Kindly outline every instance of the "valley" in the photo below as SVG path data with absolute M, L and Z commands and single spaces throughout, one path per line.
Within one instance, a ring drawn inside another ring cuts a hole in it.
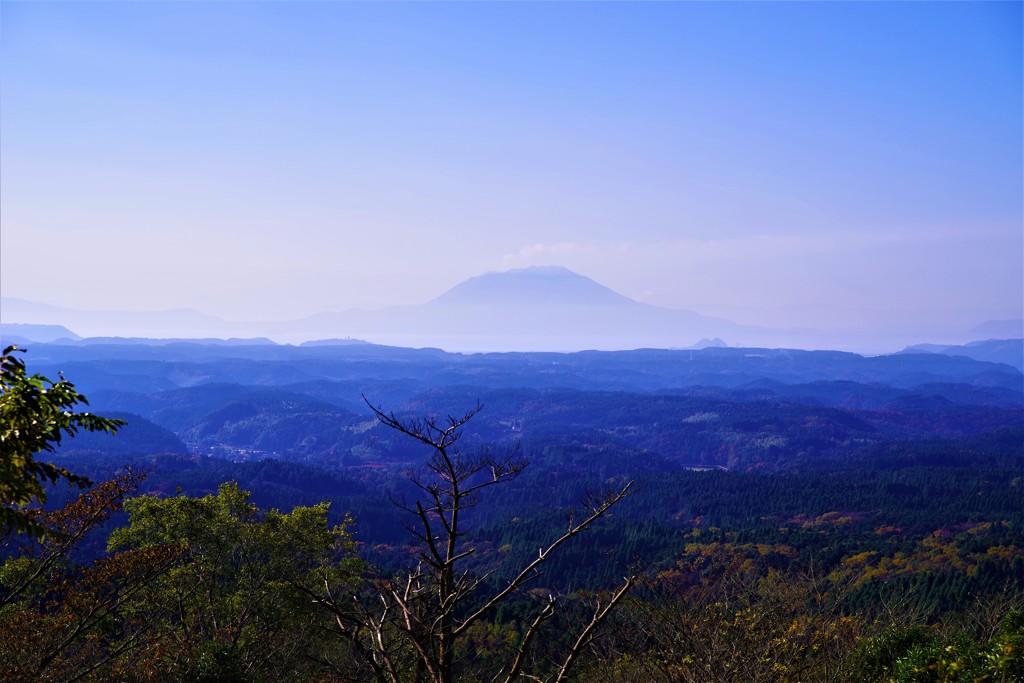
M 815 680 L 857 680 L 869 665 L 858 652 L 883 638 L 894 602 L 911 624 L 939 625 L 988 608 L 1000 619 L 1024 602 L 1024 375 L 1013 365 L 928 350 L 870 357 L 845 352 L 755 348 L 466 354 L 349 342 L 300 345 L 85 340 L 31 344 L 26 355 L 34 372 L 72 377 L 96 413 L 126 422 L 116 435 L 86 432 L 65 440 L 50 458 L 55 464 L 99 482 L 138 472 L 133 495 L 174 505 L 223 497 L 229 481 L 263 514 L 322 508 L 325 522 L 343 526 L 369 576 L 402 576 L 418 553 L 411 504 L 421 498 L 431 450 L 382 423 L 374 407 L 408 425 L 475 412 L 459 429 L 458 462 L 517 461 L 515 474 L 467 506 L 461 541 L 473 549 L 464 570 L 484 576 L 488 590 L 516 580 L 517 558 L 530 557 L 595 494 L 624 486 L 632 489 L 599 524 L 560 548 L 530 582 L 486 622 L 488 629 L 514 639 L 531 609 L 530 595 L 563 595 L 570 624 L 586 607 L 571 595 L 599 594 L 627 575 L 639 584 L 583 659 L 583 680 L 607 680 L 612 670 L 660 678 L 622 653 L 655 653 L 671 662 L 679 644 L 642 637 L 641 623 L 653 619 L 679 638 L 729 594 L 750 610 L 789 610 L 761 636 L 745 627 L 733 637 L 746 639 L 743 654 L 755 666 L 763 637 L 775 638 L 797 621 L 844 667 L 839 678 L 824 677 L 810 651 L 789 663 Z M 118 512 L 110 524 L 79 539 L 69 556 L 81 564 L 108 562 L 107 541 L 126 521 Z M 476 635 L 459 640 L 471 677 L 500 666 L 503 647 Z M 707 639 L 687 644 L 707 667 L 723 666 L 727 654 Z M 76 489 L 52 487 L 46 507 L 59 511 L 75 504 Z M 742 613 L 727 611 L 702 626 L 711 640 Z M 785 581 L 797 591 L 783 609 L 779 590 L 762 593 L 766 581 Z M 1016 353 L 1012 341 L 972 345 L 979 354 Z M 974 631 L 961 631 L 976 650 L 991 646 Z M 837 595 L 827 608 L 809 596 L 823 590 Z M 557 637 L 540 648 L 542 653 L 569 647 Z M 679 611 L 681 602 L 705 605 L 705 611 Z M 335 648 L 319 641 L 301 647 Z

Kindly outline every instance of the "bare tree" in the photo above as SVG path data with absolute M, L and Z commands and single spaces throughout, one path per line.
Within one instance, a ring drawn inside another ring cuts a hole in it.
M 397 580 L 378 582 L 372 600 L 337 595 L 328 585 L 323 601 L 332 611 L 339 630 L 371 669 L 378 682 L 397 683 L 404 681 L 450 683 L 455 677 L 457 640 L 473 625 L 541 573 L 540 568 L 558 548 L 590 526 L 627 495 L 632 484 L 586 501 L 584 513 L 570 520 L 565 531 L 524 564 L 510 581 L 485 596 L 480 594 L 495 569 L 473 573 L 464 567 L 476 550 L 467 537 L 466 512 L 478 503 L 481 490 L 516 477 L 527 463 L 517 456 L 464 455 L 455 448 L 467 423 L 482 410 L 479 404 L 461 416 L 403 420 L 366 401 L 381 423 L 433 449 L 423 475 L 411 478 L 422 497 L 411 505 L 398 503 L 414 520 L 407 528 L 421 547 L 418 567 Z M 605 600 L 595 602 L 590 620 L 568 646 L 568 653 L 554 667 L 549 679 L 562 682 L 581 652 L 593 641 L 601 624 L 634 583 L 631 576 Z M 558 601 L 551 595 L 522 633 L 516 650 L 494 680 L 543 679 L 525 672 L 529 651 L 543 622 L 555 613 Z

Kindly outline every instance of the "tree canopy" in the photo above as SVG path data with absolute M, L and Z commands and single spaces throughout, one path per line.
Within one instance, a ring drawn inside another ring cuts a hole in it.
M 73 436 L 81 430 L 113 433 L 125 423 L 121 420 L 104 418 L 90 413 L 72 411 L 76 406 L 89 404 L 87 398 L 77 391 L 72 383 L 61 376 L 57 383 L 39 374 L 28 375 L 24 360 L 14 354 L 25 351 L 11 345 L 4 349 L 0 364 L 0 504 L 0 520 L 4 533 L 20 532 L 41 537 L 47 530 L 37 521 L 17 509 L 35 502 L 46 502 L 46 485 L 63 480 L 84 489 L 90 484 L 87 478 L 76 475 L 58 466 L 37 460 L 36 456 L 43 452 L 53 452 L 65 436 Z

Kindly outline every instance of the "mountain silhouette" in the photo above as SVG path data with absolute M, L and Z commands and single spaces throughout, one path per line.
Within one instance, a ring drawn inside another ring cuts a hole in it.
M 320 314 L 292 324 L 309 334 L 324 337 L 354 337 L 403 346 L 435 346 L 449 350 L 490 351 L 621 349 L 644 347 L 689 347 L 703 338 L 735 339 L 740 335 L 752 339 L 754 329 L 689 311 L 652 306 L 628 298 L 591 279 L 561 267 L 533 267 L 500 272 L 491 272 L 465 280 L 431 301 L 417 306 L 404 306 L 372 311 L 352 311 Z
M 638 303 L 587 277 L 578 274 L 564 267 L 544 266 L 510 270 L 505 272 L 489 272 L 464 281 L 433 300 L 430 304 L 449 305 L 525 305 L 534 306 L 540 303 L 579 306 L 625 306 Z
M 709 344 L 736 347 L 843 349 L 871 353 L 893 350 L 923 341 L 912 329 L 900 335 L 878 330 L 849 330 L 775 329 L 742 325 L 689 310 L 665 308 L 635 301 L 585 276 L 562 267 L 547 266 L 486 273 L 463 281 L 427 303 L 374 310 L 354 310 L 322 313 L 298 320 L 270 322 L 233 322 L 188 309 L 143 312 L 79 311 L 7 298 L 0 300 L 4 323 L 63 325 L 84 337 L 233 338 L 232 344 L 259 343 L 261 336 L 289 344 L 321 340 L 356 339 L 378 344 L 408 347 L 434 347 L 457 352 L 615 350 L 642 348 L 699 348 Z M 960 345 L 979 337 L 961 332 L 931 336 L 931 341 Z M 5 327 L 3 336 L 17 337 L 15 330 Z M 107 344 L 125 340 L 107 339 Z M 1018 321 L 998 325 L 1008 327 Z

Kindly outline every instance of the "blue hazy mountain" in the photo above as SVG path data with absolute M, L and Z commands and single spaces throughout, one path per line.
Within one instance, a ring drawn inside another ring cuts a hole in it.
M 721 338 L 730 344 L 781 343 L 786 336 L 770 330 L 746 327 L 691 311 L 665 308 L 641 303 L 617 293 L 591 279 L 560 267 L 534 267 L 486 274 L 470 278 L 425 304 L 376 310 L 320 314 L 292 324 L 312 335 L 326 337 L 353 337 L 402 346 L 434 346 L 451 350 L 490 350 L 513 351 L 536 350 L 623 349 L 643 347 L 686 348 L 705 338 Z
M 692 311 L 654 306 L 630 299 L 587 277 L 560 267 L 534 267 L 485 274 L 470 278 L 426 303 L 375 310 L 354 310 L 321 313 L 300 320 L 269 322 L 231 322 L 190 309 L 145 312 L 79 311 L 7 298 L 2 299 L 2 322 L 65 326 L 86 338 L 105 337 L 108 344 L 121 342 L 113 337 L 186 338 L 202 343 L 228 338 L 233 346 L 255 338 L 269 338 L 280 343 L 299 343 L 324 340 L 364 340 L 370 343 L 406 347 L 433 347 L 454 351 L 529 351 L 616 350 L 638 348 L 700 348 L 708 340 L 732 347 L 839 349 L 864 353 L 887 353 L 925 340 L 957 345 L 978 339 L 1007 338 L 956 329 L 936 331 L 851 328 L 832 332 L 809 329 L 778 329 L 750 326 Z M 1013 328 L 1016 322 L 989 323 L 985 328 Z
M 0 343 L 4 346 L 11 344 L 23 344 L 27 342 L 41 342 L 46 343 L 61 340 L 75 341 L 82 338 L 63 325 L 49 324 L 5 323 L 0 323 Z
M 704 346 L 709 338 L 717 345 L 778 348 L 839 349 L 871 353 L 889 352 L 936 336 L 933 330 L 920 334 L 873 329 L 833 332 L 805 328 L 789 329 L 750 326 L 688 310 L 665 308 L 636 301 L 584 276 L 562 267 L 533 267 L 485 274 L 467 279 L 425 304 L 368 311 L 325 313 L 279 326 L 267 335 L 291 341 L 356 338 L 380 344 L 410 347 L 437 347 L 452 351 L 559 351 L 593 349 L 606 350 L 640 348 L 690 348 Z M 937 336 L 948 343 L 957 344 L 984 337 L 966 335 L 958 328 Z
M 919 344 L 908 347 L 900 353 L 934 353 L 955 356 L 963 356 L 977 360 L 988 362 L 1003 363 L 1024 371 L 1024 339 L 995 339 L 991 340 L 977 341 L 962 345 Z
M 987 321 L 972 328 L 969 332 L 972 339 L 1019 339 L 1024 337 L 1024 319 L 1012 319 L 1010 320 L 997 320 Z
M 545 303 L 554 303 L 565 306 L 617 306 L 626 307 L 637 305 L 636 301 L 617 293 L 593 280 L 562 267 L 551 266 L 518 269 L 502 272 L 490 272 L 463 281 L 432 301 L 433 305 L 510 306 L 534 306 Z
M 0 314 L 5 325 L 16 323 L 39 325 L 61 325 L 76 331 L 77 335 L 70 337 L 137 337 L 158 338 L 181 337 L 195 338 L 199 337 L 222 338 L 241 336 L 246 327 L 191 309 L 177 309 L 149 311 L 78 310 L 33 302 L 4 296 L 0 301 Z M 36 341 L 44 340 L 27 337 Z

